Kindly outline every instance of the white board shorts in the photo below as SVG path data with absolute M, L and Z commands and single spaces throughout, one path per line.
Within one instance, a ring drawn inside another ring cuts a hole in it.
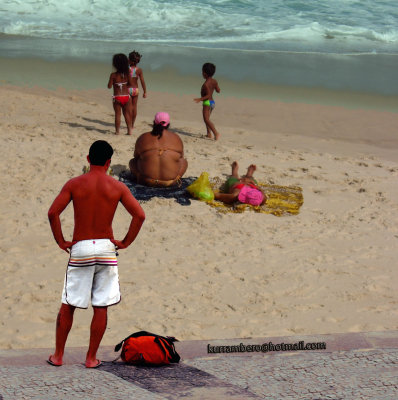
M 92 306 L 103 307 L 117 304 L 121 298 L 115 245 L 108 239 L 92 239 L 80 241 L 73 245 L 70 251 L 70 257 L 67 268 L 62 296 L 62 303 L 81 308 L 88 308 L 90 301 Z

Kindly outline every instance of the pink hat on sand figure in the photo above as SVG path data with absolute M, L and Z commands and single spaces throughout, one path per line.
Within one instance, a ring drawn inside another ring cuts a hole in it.
M 159 124 L 163 126 L 167 126 L 170 122 L 170 117 L 168 113 L 164 112 L 157 112 L 155 116 L 155 121 L 154 119 L 155 124 Z

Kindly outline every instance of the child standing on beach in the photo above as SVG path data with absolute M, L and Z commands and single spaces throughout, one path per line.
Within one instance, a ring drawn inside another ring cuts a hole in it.
M 220 89 L 217 80 L 213 79 L 214 74 L 216 69 L 215 65 L 211 63 L 205 63 L 202 67 L 202 74 L 205 81 L 201 88 L 201 98 L 195 98 L 194 101 L 198 103 L 201 101 L 203 102 L 203 119 L 205 123 L 207 131 L 207 137 L 212 138 L 212 132 L 214 135 L 214 139 L 218 140 L 220 135 L 217 131 L 213 122 L 210 121 L 210 115 L 212 111 L 215 107 L 215 102 L 213 98 L 213 93 L 215 89 L 217 93 L 220 93 Z
M 132 101 L 130 97 L 128 87 L 134 85 L 129 74 L 129 63 L 126 55 L 122 54 L 114 54 L 112 63 L 117 72 L 110 73 L 108 84 L 109 89 L 113 87 L 114 94 L 113 95 L 113 106 L 115 113 L 115 133 L 117 136 L 120 132 L 121 114 L 122 110 L 128 130 L 128 135 L 132 135 L 132 121 L 131 116 L 132 110 Z
M 142 55 L 135 51 L 129 53 L 130 75 L 133 83 L 131 87 L 129 87 L 129 92 L 132 99 L 132 129 L 134 125 L 137 114 L 137 107 L 139 91 L 138 84 L 138 79 L 140 80 L 143 91 L 143 98 L 146 98 L 146 86 L 143 74 L 142 69 L 137 67 L 137 65 L 140 61 Z

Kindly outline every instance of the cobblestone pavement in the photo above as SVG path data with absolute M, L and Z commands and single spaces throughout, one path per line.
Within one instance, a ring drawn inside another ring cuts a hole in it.
M 187 360 L 188 364 L 215 376 L 227 382 L 232 382 L 241 388 L 248 389 L 262 399 L 272 400 L 287 399 L 310 399 L 357 400 L 361 399 L 394 400 L 398 399 L 398 349 L 350 351 L 331 353 L 307 352 L 298 354 L 294 353 L 246 357 L 230 357 Z
M 398 400 L 398 332 L 369 334 L 366 341 L 363 334 L 346 334 L 343 339 L 337 335 L 327 337 L 330 344 L 334 343 L 328 351 L 312 351 L 265 353 L 207 354 L 205 341 L 182 342 L 177 349 L 184 360 L 178 364 L 156 368 L 136 367 L 120 363 L 105 362 L 97 369 L 88 370 L 78 361 L 84 354 L 83 349 L 67 349 L 70 358 L 63 367 L 52 367 L 44 361 L 51 351 L 47 349 L 17 350 L 0 350 L 0 400 L 42 400 L 139 399 L 145 400 L 198 399 L 202 400 L 211 399 L 250 399 L 279 400 L 283 399 L 308 400 L 359 400 L 363 399 L 386 400 Z M 114 359 L 113 349 L 109 348 L 109 356 L 102 359 Z M 273 338 L 275 343 L 282 342 L 282 338 Z M 234 341 L 218 341 L 225 345 Z
M 42 366 L 18 367 L 0 367 L 0 388 L 4 400 L 31 399 L 37 400 L 96 399 L 106 399 L 123 400 L 127 399 L 160 400 L 164 398 L 114 376 L 99 369 L 89 370 L 82 365 L 64 366 L 59 368 L 44 365 Z
M 101 368 L 140 387 L 163 396 L 168 399 L 189 399 L 193 397 L 202 399 L 206 398 L 213 399 L 259 399 L 261 398 L 250 392 L 247 387 L 242 387 L 235 385 L 229 380 L 220 379 L 208 373 L 204 370 L 192 367 L 184 363 L 158 368 L 143 367 L 137 368 L 128 365 L 107 363 Z

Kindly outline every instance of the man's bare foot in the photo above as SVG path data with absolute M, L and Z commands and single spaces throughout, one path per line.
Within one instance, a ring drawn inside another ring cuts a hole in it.
M 116 130 L 115 135 L 119 135 L 120 133 L 121 132 L 117 131 Z
M 60 367 L 58 366 L 62 366 L 62 358 L 57 358 L 53 356 L 55 355 L 50 355 L 47 361 L 47 363 L 53 366 Z
M 215 138 L 214 139 L 215 141 L 219 140 L 220 136 L 221 135 L 217 133 L 216 135 L 215 133 Z
M 97 368 L 103 363 L 100 360 L 96 359 L 95 360 L 91 361 L 93 360 L 86 360 L 85 364 L 86 368 Z

